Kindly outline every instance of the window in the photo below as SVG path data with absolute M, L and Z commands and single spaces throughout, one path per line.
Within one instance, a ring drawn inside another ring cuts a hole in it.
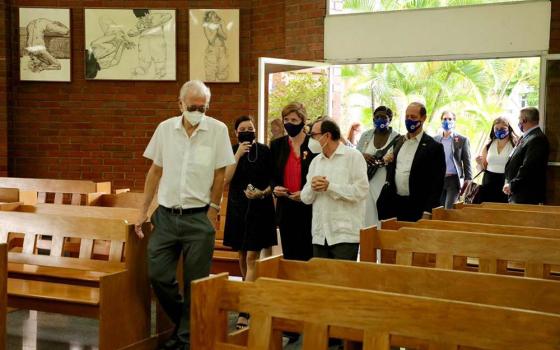
M 354 13 L 389 11 L 413 9 L 430 8 L 456 6 L 461 6 L 485 4 L 503 3 L 525 1 L 523 0 L 329 0 L 329 14 L 334 15 Z

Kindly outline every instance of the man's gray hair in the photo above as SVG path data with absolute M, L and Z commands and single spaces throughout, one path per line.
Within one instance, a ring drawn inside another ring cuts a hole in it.
M 180 90 L 180 95 L 179 97 L 182 102 L 188 97 L 186 96 L 197 98 L 205 98 L 207 107 L 210 101 L 211 95 L 210 89 L 200 80 L 192 80 L 183 84 Z
M 522 108 L 521 112 L 526 119 L 527 119 L 527 121 L 538 125 L 540 117 L 539 111 L 537 108 L 533 107 L 528 107 L 523 109 Z

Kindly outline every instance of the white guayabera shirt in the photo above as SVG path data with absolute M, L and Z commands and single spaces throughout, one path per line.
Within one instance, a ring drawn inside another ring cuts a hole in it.
M 154 164 L 163 168 L 163 172 L 158 191 L 158 204 L 169 208 L 173 207 L 192 208 L 204 207 L 210 203 L 210 196 L 215 170 L 235 163 L 234 157 L 226 125 L 213 118 L 204 116 L 196 129 L 189 138 L 182 124 L 183 116 L 170 118 L 159 124 L 144 153 L 144 157 L 151 159 Z
M 368 194 L 369 186 L 367 175 L 367 166 L 363 156 L 360 152 L 347 146 L 340 144 L 334 153 L 328 158 L 322 153 L 313 159 L 308 172 L 307 181 L 300 195 L 302 202 L 313 205 L 312 234 L 312 243 L 322 245 L 326 242 L 330 246 L 340 243 L 359 243 L 359 234 L 365 218 L 365 199 Z M 311 186 L 313 176 L 325 176 L 330 183 L 326 192 L 314 192 Z

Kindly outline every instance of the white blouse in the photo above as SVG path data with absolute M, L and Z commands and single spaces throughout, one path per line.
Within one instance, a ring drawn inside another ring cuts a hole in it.
M 487 160 L 488 164 L 487 166 L 487 170 L 494 173 L 505 173 L 505 167 L 509 157 L 514 147 L 512 145 L 509 141 L 499 153 L 498 150 L 498 143 L 495 139 L 491 144 L 488 150 L 487 155 Z

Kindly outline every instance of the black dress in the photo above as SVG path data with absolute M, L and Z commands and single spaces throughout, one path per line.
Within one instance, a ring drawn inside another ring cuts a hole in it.
M 243 156 L 239 161 L 229 187 L 228 201 L 224 234 L 224 245 L 228 246 L 237 251 L 259 251 L 277 244 L 274 206 L 272 196 L 267 196 L 262 199 L 249 200 L 244 193 L 249 183 L 262 191 L 271 185 L 271 155 L 270 150 L 266 145 L 255 143 L 249 153 Z M 238 145 L 233 145 L 234 154 L 237 150 Z

